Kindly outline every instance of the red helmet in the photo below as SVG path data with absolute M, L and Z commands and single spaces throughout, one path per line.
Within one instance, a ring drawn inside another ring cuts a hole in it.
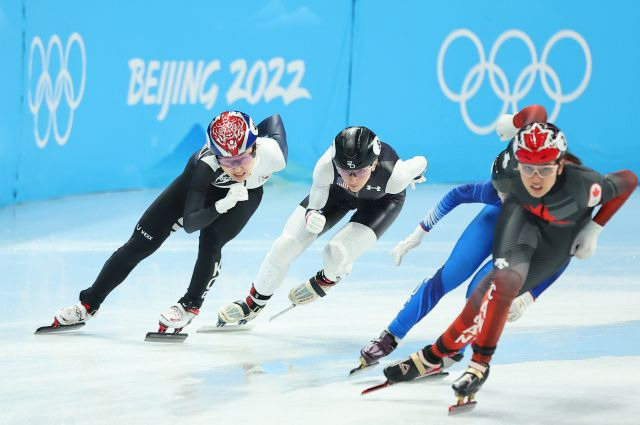
M 207 144 L 210 150 L 217 156 L 226 157 L 240 155 L 254 145 L 258 135 L 258 131 L 253 121 L 247 114 L 237 111 L 225 111 L 212 120 L 207 129 Z
M 555 161 L 563 157 L 567 150 L 567 145 L 566 138 L 563 132 L 553 124 L 544 122 L 536 122 L 526 125 L 519 130 L 515 137 L 514 146 L 515 157 L 520 163 L 537 164 L 542 164 Z

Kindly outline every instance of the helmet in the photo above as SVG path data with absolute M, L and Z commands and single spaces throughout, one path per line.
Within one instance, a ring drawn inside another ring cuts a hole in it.
M 333 162 L 337 167 L 345 169 L 358 169 L 366 167 L 372 164 L 377 158 L 381 151 L 381 142 L 372 130 L 362 126 L 347 127 L 339 133 L 334 139 L 332 152 Z
M 516 159 L 521 163 L 536 164 L 540 164 L 552 162 L 563 157 L 567 150 L 567 144 L 565 136 L 563 132 L 553 124 L 544 122 L 536 122 L 523 126 L 516 134 L 513 147 Z
M 253 121 L 247 114 L 237 111 L 225 111 L 212 120 L 207 129 L 207 147 L 217 156 L 226 157 L 240 155 L 254 145 L 258 135 L 258 131 Z

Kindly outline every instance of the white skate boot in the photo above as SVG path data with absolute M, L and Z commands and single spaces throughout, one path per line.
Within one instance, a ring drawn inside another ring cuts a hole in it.
M 97 313 L 97 310 L 92 310 L 88 304 L 78 302 L 77 304 L 59 309 L 55 316 L 53 326 L 68 326 L 83 323 L 87 321 Z
M 160 315 L 159 323 L 160 325 L 159 332 L 164 333 L 169 328 L 174 328 L 174 333 L 178 333 L 186 326 L 199 314 L 199 308 L 187 307 L 182 304 L 179 301 L 177 304 L 172 306 Z
M 292 289 L 289 294 L 289 298 L 293 305 L 300 305 L 309 303 L 321 297 L 325 296 L 327 291 L 337 283 L 326 278 L 322 270 L 307 281 Z
M 218 320 L 217 327 L 221 327 L 230 324 L 234 324 L 243 325 L 255 318 L 265 306 L 267 301 L 271 298 L 271 295 L 268 296 L 258 293 L 254 286 L 252 285 L 249 296 L 243 301 L 239 300 L 223 307 L 218 312 Z

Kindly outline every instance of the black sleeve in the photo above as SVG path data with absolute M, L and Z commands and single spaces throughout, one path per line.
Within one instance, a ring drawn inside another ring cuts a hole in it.
M 258 124 L 258 137 L 268 137 L 276 140 L 283 154 L 285 162 L 287 162 L 288 156 L 288 147 L 286 139 L 286 133 L 280 114 L 275 114 L 266 118 Z
M 204 206 L 210 184 L 214 181 L 216 174 L 207 164 L 198 160 L 194 168 L 186 199 L 183 216 L 183 228 L 188 233 L 192 233 L 205 227 L 212 223 L 215 219 L 221 215 L 215 208 L 215 203 L 208 207 Z

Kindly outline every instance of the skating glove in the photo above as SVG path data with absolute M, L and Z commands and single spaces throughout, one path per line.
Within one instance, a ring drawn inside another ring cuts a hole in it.
M 311 233 L 316 234 L 320 233 L 324 228 L 326 222 L 326 218 L 320 211 L 316 210 L 309 210 L 306 214 L 306 230 Z
M 501 141 L 507 141 L 512 139 L 516 134 L 518 130 L 513 123 L 514 115 L 510 114 L 502 114 L 498 119 L 496 126 L 496 132 Z
M 576 256 L 578 258 L 583 259 L 591 257 L 596 252 L 598 236 L 604 227 L 591 220 L 577 235 L 573 243 L 571 250 L 571 254 Z
M 530 291 L 528 291 L 523 294 L 517 297 L 513 300 L 508 313 L 508 321 L 511 322 L 518 320 L 522 315 L 528 306 L 534 302 L 535 300 Z
M 248 200 L 248 191 L 246 187 L 243 183 L 238 183 L 231 185 L 227 194 L 226 197 L 219 200 L 215 203 L 215 207 L 217 211 L 221 214 L 225 213 L 232 208 L 239 202 Z
M 422 239 L 427 232 L 419 225 L 418 225 L 414 231 L 407 237 L 396 245 L 390 253 L 394 260 L 395 265 L 398 266 L 400 265 L 403 257 L 408 251 L 416 247 L 420 244 Z

